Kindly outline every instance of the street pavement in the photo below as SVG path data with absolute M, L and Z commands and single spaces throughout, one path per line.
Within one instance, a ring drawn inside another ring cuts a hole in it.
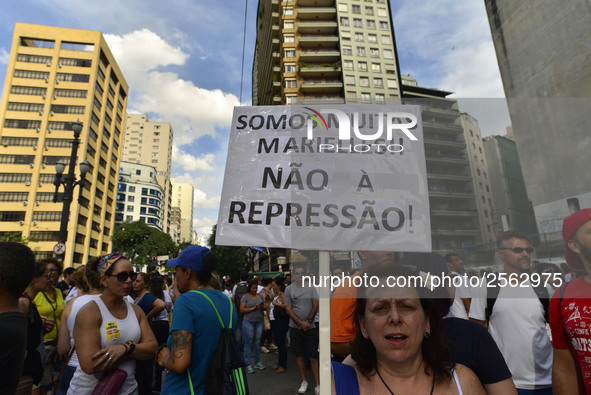
M 261 353 L 261 361 L 267 368 L 264 370 L 256 370 L 256 373 L 247 375 L 247 379 L 251 395 L 270 395 L 297 394 L 301 383 L 301 379 L 296 364 L 295 357 L 288 347 L 288 366 L 287 371 L 281 374 L 275 374 L 275 371 L 271 369 L 276 363 L 278 358 L 278 352 L 274 351 L 267 354 Z M 315 384 L 314 377 L 310 368 L 306 368 L 306 372 L 307 380 L 309 384 L 307 394 L 314 395 Z

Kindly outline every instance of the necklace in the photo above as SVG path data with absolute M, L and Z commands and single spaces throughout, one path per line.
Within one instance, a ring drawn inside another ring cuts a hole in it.
M 386 383 L 382 377 L 376 365 L 376 371 L 381 381 L 386 388 L 390 393 L 391 395 L 395 395 L 388 385 Z M 430 395 L 432 395 L 434 390 L 435 381 L 435 377 L 433 376 L 432 386 L 431 388 Z

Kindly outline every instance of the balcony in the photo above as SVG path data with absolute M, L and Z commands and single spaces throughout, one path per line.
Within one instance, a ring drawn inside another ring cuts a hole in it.
M 298 0 L 298 5 L 301 7 L 329 7 L 334 6 L 335 2 L 334 0 Z
M 306 96 L 301 100 L 301 104 L 344 104 L 345 102 L 344 98 L 339 96 L 328 97 L 318 96 Z
M 340 52 L 336 49 L 332 49 L 312 50 L 304 50 L 300 52 L 300 60 L 307 62 L 314 62 L 318 63 L 323 62 L 337 62 L 340 58 Z
M 427 162 L 446 164 L 457 165 L 468 165 L 469 163 L 468 159 L 464 157 L 451 156 L 441 155 L 430 155 L 426 152 L 426 158 Z
M 315 33 L 322 34 L 335 33 L 337 30 L 337 21 L 319 21 L 305 20 L 301 20 L 298 25 L 298 31 L 302 34 L 310 34 Z
M 451 147 L 456 148 L 463 149 L 466 147 L 465 142 L 461 141 L 452 140 L 439 138 L 435 138 L 425 137 L 424 140 L 424 144 L 426 145 Z
M 334 64 L 307 64 L 300 66 L 300 74 L 304 77 L 318 77 L 341 76 L 341 68 L 339 62 L 335 62 Z
M 456 136 L 461 133 L 463 133 L 463 127 L 459 126 L 452 123 L 440 122 L 435 119 L 436 118 L 426 116 L 424 113 L 422 121 L 426 133 L 429 131 L 440 133 L 447 133 L 451 135 Z
M 430 179 L 446 180 L 457 181 L 462 181 L 469 182 L 473 180 L 470 176 L 462 175 L 457 175 L 446 173 L 431 172 L 427 171 L 427 177 Z
M 475 236 L 480 235 L 480 229 L 473 227 L 463 228 L 465 229 L 459 228 L 449 229 L 432 227 L 431 232 L 432 236 Z
M 445 109 L 433 107 L 423 107 L 423 113 L 425 113 L 425 116 L 429 116 L 427 114 L 433 115 L 437 117 L 452 121 L 457 119 L 462 115 L 457 111 L 456 111 L 449 109 Z
M 318 92 L 338 92 L 342 89 L 343 85 L 342 81 L 338 80 L 316 79 L 311 79 L 307 80 L 304 80 L 301 85 L 301 90 L 304 92 L 311 92 L 309 93 Z
M 298 18 L 308 20 L 335 20 L 336 16 L 336 9 L 333 7 L 300 7 L 297 14 Z
M 432 216 L 440 216 L 463 217 L 473 217 L 478 216 L 478 212 L 476 210 L 464 209 L 434 209 L 432 208 L 430 212 Z
M 320 35 L 322 34 L 309 34 L 300 36 L 299 43 L 300 47 L 305 48 L 313 47 L 314 48 L 318 48 L 325 47 L 334 48 L 337 44 L 339 40 L 338 36 L 330 34 Z

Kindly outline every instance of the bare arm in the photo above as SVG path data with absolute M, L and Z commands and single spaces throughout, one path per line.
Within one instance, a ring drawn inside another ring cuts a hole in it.
M 83 371 L 88 374 L 92 374 L 104 370 L 104 366 L 99 367 L 97 363 L 92 358 L 100 349 L 100 330 L 101 318 L 100 311 L 95 302 L 88 302 L 77 314 L 73 332 L 80 366 Z M 105 365 L 106 357 L 104 361 L 100 361 L 100 365 Z
M 496 383 L 488 384 L 484 385 L 487 395 L 517 395 L 517 391 L 513 382 L 512 378 L 509 378 L 502 381 Z
M 71 311 L 73 303 L 72 299 L 67 305 L 63 313 L 60 321 L 61 323 L 58 330 L 58 340 L 57 349 L 58 355 L 65 355 L 69 352 L 70 348 L 70 334 L 66 323 Z
M 476 375 L 468 368 L 460 364 L 456 364 L 455 367 L 462 390 L 463 393 L 467 394 L 482 395 L 486 395 L 485 391 Z M 455 383 L 451 385 L 455 385 Z
M 252 308 L 247 308 L 246 305 L 246 301 L 242 301 L 240 304 L 240 313 L 244 314 L 247 313 L 254 311 L 257 307 L 256 306 L 250 307 Z
M 179 374 L 183 373 L 190 366 L 191 358 L 193 335 L 191 332 L 183 330 L 174 330 L 171 334 L 171 351 L 166 347 L 162 349 L 157 357 L 158 366 L 159 365 L 174 373 Z
M 158 298 L 156 298 L 152 305 L 153 307 L 151 311 L 147 314 L 146 318 L 149 320 L 158 315 L 161 311 L 165 309 L 166 306 L 164 301 Z
M 342 343 L 331 342 L 331 353 L 336 356 L 343 359 L 347 357 L 350 353 L 351 343 L 349 342 L 340 342 Z
M 28 316 L 30 307 L 30 303 L 29 299 L 25 297 L 22 297 L 18 299 L 18 305 L 19 311 L 23 313 L 26 316 Z
M 554 395 L 563 395 L 584 394 L 585 392 L 584 386 L 581 380 L 581 376 L 578 366 L 569 349 L 558 349 L 554 348 L 553 353 L 553 368 L 552 373 L 553 391 Z

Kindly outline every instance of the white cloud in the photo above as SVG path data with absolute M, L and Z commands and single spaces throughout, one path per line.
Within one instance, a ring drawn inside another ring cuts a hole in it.
M 217 89 L 211 90 L 200 88 L 191 81 L 183 79 L 177 73 L 160 70 L 165 66 L 184 66 L 189 56 L 179 47 L 173 47 L 155 33 L 147 29 L 143 29 L 122 35 L 107 34 L 105 37 L 130 87 L 130 96 L 129 105 L 130 109 L 144 113 L 157 113 L 159 118 L 169 120 L 173 126 L 175 134 L 175 143 L 179 146 L 190 143 L 204 135 L 216 136 L 216 128 L 228 127 L 231 122 L 233 107 L 239 103 L 236 96 Z M 207 166 L 207 160 L 195 166 Z
M 4 48 L 0 48 L 0 64 L 8 64 L 10 54 Z
M 193 219 L 193 228 L 199 236 L 204 236 L 206 240 L 212 232 L 213 225 L 215 225 L 217 221 L 217 218 L 205 217 L 197 217 Z
M 206 192 L 199 189 L 194 189 L 194 198 L 193 202 L 194 204 L 194 208 L 202 210 L 205 209 L 218 209 L 220 202 L 220 195 L 216 196 L 208 197 Z
M 211 153 L 200 156 L 202 157 L 197 157 L 180 149 L 173 145 L 172 155 L 174 164 L 174 167 L 180 167 L 186 171 L 205 171 L 212 172 L 216 169 L 211 165 L 214 163 L 215 155 Z

